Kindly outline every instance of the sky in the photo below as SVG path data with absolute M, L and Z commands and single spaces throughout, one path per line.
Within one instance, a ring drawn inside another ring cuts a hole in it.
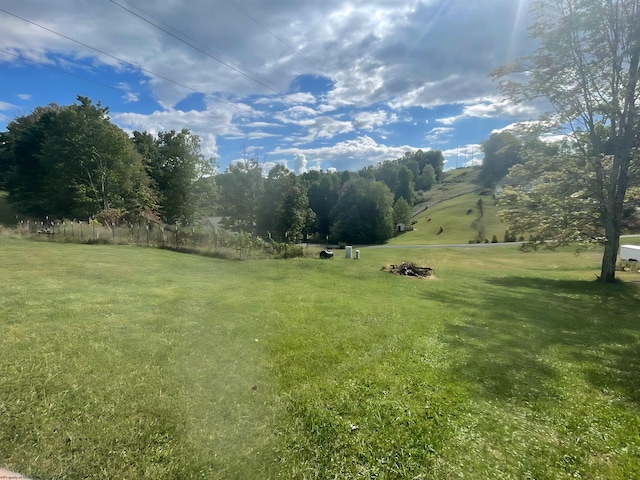
M 527 35 L 529 0 L 61 0 L 0 0 L 0 130 L 6 130 L 8 122 L 46 104 L 71 105 L 79 94 L 108 107 L 111 121 L 126 131 L 161 132 L 186 128 L 200 137 L 203 155 L 216 159 L 220 173 L 229 164 L 246 156 L 257 158 L 267 170 L 279 162 L 299 174 L 311 170 L 356 170 L 400 157 L 407 151 L 438 149 L 444 153 L 446 170 L 482 161 L 481 143 L 493 133 L 521 121 L 536 119 L 540 113 L 533 105 L 511 103 L 502 98 L 490 74 L 493 70 L 533 51 L 534 45 Z

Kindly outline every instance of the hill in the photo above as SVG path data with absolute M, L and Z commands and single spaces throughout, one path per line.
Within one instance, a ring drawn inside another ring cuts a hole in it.
M 445 180 L 423 195 L 423 201 L 415 206 L 414 211 L 413 226 L 414 230 L 402 233 L 388 242 L 393 245 L 446 244 L 461 244 L 473 241 L 492 241 L 494 234 L 499 242 L 504 241 L 505 227 L 497 216 L 498 209 L 491 191 L 484 189 L 477 184 L 478 168 L 464 168 L 445 172 Z

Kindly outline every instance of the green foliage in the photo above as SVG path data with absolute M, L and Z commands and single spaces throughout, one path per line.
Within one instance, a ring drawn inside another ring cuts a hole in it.
M 581 155 L 559 155 L 554 157 L 534 156 L 525 164 L 512 168 L 512 174 L 521 180 L 522 184 L 505 187 L 498 205 L 504 208 L 498 214 L 513 235 L 521 235 L 529 232 L 534 234 L 528 246 L 532 248 L 544 247 L 555 248 L 573 243 L 603 243 L 605 239 L 604 228 L 600 213 L 600 205 L 597 199 L 597 183 L 592 168 L 587 165 Z
M 154 208 L 149 193 L 148 182 L 140 156 L 136 153 L 125 132 L 111 123 L 108 117 L 108 109 L 91 103 L 87 97 L 78 97 L 78 103 L 67 107 L 50 106 L 36 109 L 31 115 L 17 118 L 9 124 L 2 150 L 4 187 L 9 193 L 8 199 L 19 213 L 40 216 L 87 218 L 101 211 L 113 208 L 126 210 L 133 218 L 147 214 Z
M 398 183 L 396 188 L 394 192 L 394 199 L 397 200 L 400 198 L 405 198 L 409 204 L 413 204 L 415 196 L 414 185 L 414 174 L 407 167 L 403 165 L 398 171 Z
M 501 132 L 492 134 L 489 139 L 482 143 L 482 148 L 484 157 L 480 172 L 479 178 L 484 185 L 494 185 L 506 175 L 511 167 L 524 162 L 524 158 L 522 152 L 523 146 L 521 140 L 511 132 L 507 130 Z
M 416 178 L 415 186 L 416 190 L 429 191 L 436 182 L 436 173 L 432 165 L 425 165 L 421 175 Z
M 411 206 L 404 197 L 400 197 L 394 204 L 393 211 L 393 219 L 394 225 L 401 223 L 406 225 L 410 225 L 412 214 L 412 208 Z
M 7 202 L 7 193 L 0 190 L 0 225 L 9 226 L 15 226 L 17 222 L 17 218 L 15 212 Z
M 242 230 L 255 233 L 259 214 L 260 202 L 262 198 L 264 186 L 263 170 L 257 159 L 245 156 L 243 160 L 228 166 L 224 173 L 216 177 L 216 182 L 219 186 L 220 204 L 220 212 L 225 218 L 225 226 L 233 230 Z
M 161 219 L 166 223 L 171 224 L 178 222 L 185 224 L 192 224 L 198 220 L 202 210 L 211 211 L 217 195 L 217 187 L 213 176 L 215 164 L 212 160 L 206 160 L 200 152 L 200 141 L 199 136 L 191 134 L 187 128 L 179 132 L 161 132 L 154 136 L 146 132 L 133 132 L 133 142 L 145 161 L 146 169 L 159 202 Z
M 301 258 L 305 256 L 305 253 L 303 247 L 298 245 L 294 245 L 286 242 L 272 242 L 265 245 L 265 251 L 272 257 L 270 258 L 278 259 Z
M 337 173 L 325 172 L 310 185 L 308 190 L 309 206 L 316 216 L 314 226 L 316 230 L 320 235 L 325 236 L 329 234 L 332 223 L 331 213 L 338 200 L 338 192 L 341 186 L 340 179 Z M 310 172 L 303 174 L 304 179 Z
M 593 179 L 595 183 L 595 200 L 599 206 L 599 225 L 593 225 L 592 231 L 602 226 L 605 239 L 600 278 L 603 283 L 615 281 L 615 267 L 619 245 L 626 190 L 631 180 L 632 164 L 637 158 L 638 99 L 640 95 L 640 4 L 638 0 L 603 1 L 591 0 L 536 0 L 531 5 L 534 22 L 530 31 L 540 46 L 534 53 L 496 71 L 494 75 L 500 82 L 500 88 L 516 102 L 544 98 L 553 106 L 554 116 L 546 119 L 550 128 L 569 125 L 566 130 L 573 155 L 579 155 L 586 171 L 580 178 Z M 569 237 L 582 233 L 574 229 L 565 235 Z M 568 228 L 574 227 L 575 221 L 568 221 Z M 579 211 L 577 216 L 584 217 L 583 212 Z
M 264 181 L 264 185 L 257 222 L 257 229 L 258 233 L 265 236 L 270 233 L 271 238 L 295 243 L 301 240 L 303 231 L 308 231 L 315 219 L 315 213 L 309 210 L 309 200 L 304 185 L 295 174 L 282 165 L 277 165 L 272 168 Z
M 354 178 L 347 184 L 334 209 L 332 216 L 335 220 L 331 232 L 332 236 L 336 239 L 356 244 L 382 243 L 392 237 L 394 229 L 393 218 L 393 195 L 383 182 L 367 180 L 362 178 Z

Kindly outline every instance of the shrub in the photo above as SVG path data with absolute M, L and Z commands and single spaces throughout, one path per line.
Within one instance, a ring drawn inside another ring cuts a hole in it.
M 277 259 L 298 258 L 304 257 L 304 250 L 302 246 L 280 242 L 282 243 L 274 242 L 273 243 L 265 246 L 265 251 L 272 256 Z

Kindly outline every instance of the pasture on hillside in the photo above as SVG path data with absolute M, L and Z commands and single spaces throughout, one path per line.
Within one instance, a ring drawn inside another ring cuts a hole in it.
M 486 240 L 491 242 L 495 234 L 498 242 L 505 242 L 505 225 L 501 223 L 497 216 L 498 207 L 491 195 L 482 195 L 478 192 L 472 192 L 450 198 L 421 212 L 414 217 L 414 230 L 402 233 L 387 242 L 392 245 L 430 245 L 463 244 L 478 240 L 482 243 Z
M 640 325 L 637 318 L 640 273 L 621 273 L 622 283 L 607 286 L 594 282 L 601 251 L 576 256 L 572 250 L 523 254 L 514 247 L 411 249 L 362 249 L 362 258 L 231 261 L 134 246 L 84 245 L 0 238 L 0 465 L 37 479 L 162 479 L 553 478 L 627 479 L 640 477 Z M 434 268 L 436 279 L 405 278 L 380 271 L 383 265 L 405 260 Z

